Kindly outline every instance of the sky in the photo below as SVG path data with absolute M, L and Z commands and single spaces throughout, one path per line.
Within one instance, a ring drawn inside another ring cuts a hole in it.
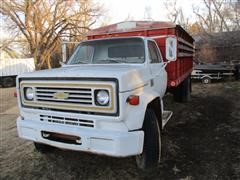
M 146 7 L 150 8 L 150 16 L 153 20 L 158 21 L 167 21 L 167 11 L 164 2 L 173 2 L 173 0 L 96 0 L 94 1 L 104 5 L 105 15 L 102 21 L 95 24 L 93 27 L 94 28 L 98 27 L 101 24 L 108 24 L 120 22 L 126 20 L 128 17 L 128 20 L 142 20 L 146 17 L 145 12 Z M 193 14 L 192 10 L 192 6 L 201 6 L 203 2 L 203 0 L 179 0 L 176 2 L 178 2 L 177 6 L 182 8 L 185 16 L 189 18 L 192 21 L 196 20 L 194 15 Z M 8 36 L 6 32 L 1 28 L 4 26 L 4 22 L 0 19 L 0 38 L 6 38 L 4 37 Z
M 137 20 L 143 20 L 144 16 L 145 8 L 148 7 L 151 9 L 151 17 L 153 20 L 160 21 L 166 21 L 167 19 L 166 15 L 167 13 L 166 6 L 165 8 L 164 2 L 171 2 L 171 0 L 118 0 L 96 0 L 96 2 L 98 2 L 103 3 L 105 8 L 107 11 L 107 15 L 109 19 L 107 19 L 110 23 L 114 23 L 124 21 L 128 16 L 132 18 L 130 19 Z M 202 4 L 202 0 L 179 0 L 176 2 L 178 2 L 177 6 L 182 7 L 184 14 L 188 17 L 193 21 L 195 18 L 192 11 L 192 6 L 201 6 Z

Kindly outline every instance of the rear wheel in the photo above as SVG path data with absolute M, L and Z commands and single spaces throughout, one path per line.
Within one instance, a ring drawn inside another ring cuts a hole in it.
M 39 152 L 44 154 L 47 153 L 52 152 L 54 149 L 54 147 L 44 144 L 40 143 L 34 142 L 35 149 Z
M 15 82 L 14 83 L 14 78 L 10 77 L 5 77 L 4 79 L 3 77 L 2 83 L 3 87 L 10 87 L 14 86 Z
M 175 88 L 173 93 L 174 97 L 174 100 L 177 102 L 184 103 L 190 101 L 191 95 L 191 79 L 189 75 L 179 86 Z
M 210 84 L 211 83 L 211 79 L 209 77 L 205 77 L 202 79 L 202 83 L 205 84 Z
M 144 142 L 143 151 L 141 155 L 136 156 L 136 161 L 138 168 L 140 168 L 142 170 L 150 170 L 156 167 L 159 161 L 160 161 L 161 153 L 161 138 L 160 129 L 158 123 L 157 118 L 153 110 L 151 109 L 147 109 L 145 116 L 143 127 L 144 135 Z

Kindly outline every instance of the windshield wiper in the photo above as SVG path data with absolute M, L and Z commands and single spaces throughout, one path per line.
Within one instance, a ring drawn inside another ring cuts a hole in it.
M 109 62 L 122 63 L 127 63 L 125 62 L 124 61 L 112 58 L 108 58 L 106 59 L 96 60 L 99 61 L 105 61 Z
M 88 64 L 88 63 L 80 61 L 77 61 L 73 64 Z

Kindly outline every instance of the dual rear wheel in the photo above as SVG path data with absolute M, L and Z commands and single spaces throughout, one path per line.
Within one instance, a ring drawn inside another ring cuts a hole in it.
M 176 102 L 185 103 L 189 101 L 190 101 L 191 95 L 191 78 L 189 75 L 185 80 L 174 89 L 173 92 L 174 99 Z

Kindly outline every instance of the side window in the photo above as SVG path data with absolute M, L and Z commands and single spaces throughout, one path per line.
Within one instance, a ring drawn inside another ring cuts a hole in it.
M 148 45 L 149 53 L 150 63 L 160 63 L 161 59 L 160 55 L 159 54 L 158 50 L 154 42 L 150 41 L 148 41 Z

